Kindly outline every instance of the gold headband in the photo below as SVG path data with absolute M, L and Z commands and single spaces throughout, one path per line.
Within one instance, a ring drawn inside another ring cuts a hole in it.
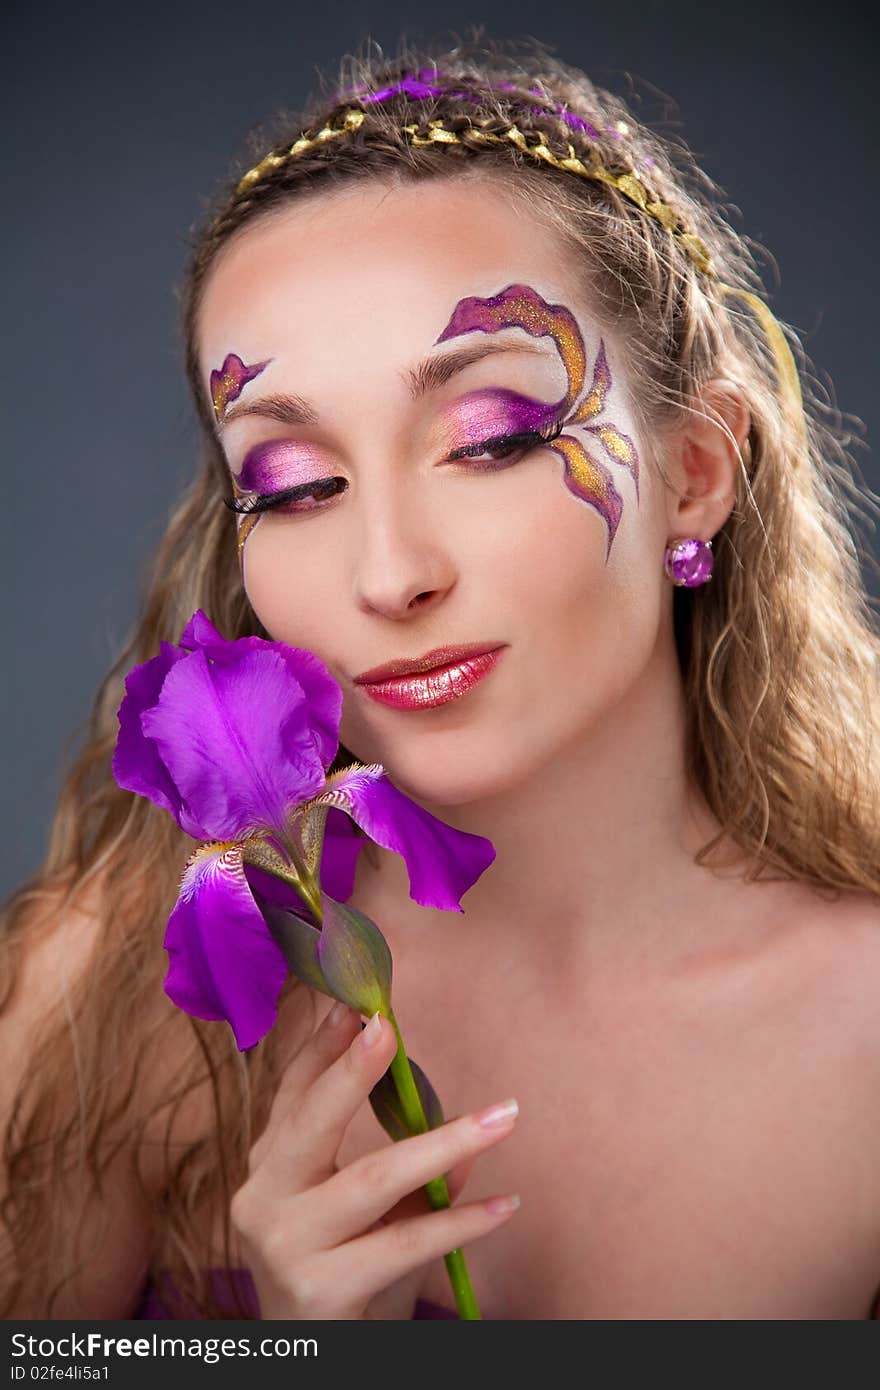
M 615 188 L 645 212 L 654 217 L 677 238 L 698 268 L 710 275 L 714 275 L 709 250 L 699 238 L 679 227 L 679 216 L 667 204 L 651 200 L 646 189 L 634 171 L 618 175 L 612 174 L 598 163 L 585 165 L 568 141 L 568 156 L 562 159 L 551 151 L 541 135 L 535 144 L 529 144 L 524 134 L 514 123 L 501 132 L 490 132 L 478 126 L 469 125 L 462 133 L 479 143 L 511 143 L 531 157 L 561 169 Z M 311 138 L 301 136 L 285 153 L 268 155 L 244 175 L 236 189 L 239 195 L 245 192 L 268 171 L 316 146 L 358 129 L 366 118 L 363 111 L 351 109 L 344 113 L 342 125 L 338 127 L 326 126 Z M 464 143 L 460 134 L 446 128 L 442 120 L 432 120 L 427 123 L 428 135 L 419 135 L 419 125 L 412 124 L 402 127 L 413 145 Z
M 722 295 L 739 297 L 756 313 L 771 348 L 785 404 L 804 442 L 806 438 L 802 396 L 797 368 L 786 338 L 775 316 L 756 294 L 721 283 L 713 266 L 709 249 L 701 239 L 682 226 L 678 214 L 668 205 L 652 199 L 635 171 L 614 175 L 598 163 L 584 164 L 568 141 L 568 156 L 561 158 L 551 151 L 540 133 L 536 143 L 530 145 L 523 133 L 514 123 L 501 132 L 490 132 L 478 126 L 469 125 L 460 133 L 447 129 L 441 120 L 428 121 L 426 135 L 420 135 L 417 123 L 402 127 L 413 145 L 444 144 L 463 144 L 462 134 L 484 144 L 509 142 L 531 157 L 566 171 L 613 187 L 645 213 L 659 222 L 675 239 L 698 269 L 714 281 Z M 316 147 L 356 131 L 365 121 L 365 111 L 350 109 L 343 113 L 342 124 L 337 127 L 326 125 L 313 138 L 303 135 L 281 153 L 269 152 L 240 179 L 236 191 L 239 196 L 249 191 L 260 179 L 288 161 Z

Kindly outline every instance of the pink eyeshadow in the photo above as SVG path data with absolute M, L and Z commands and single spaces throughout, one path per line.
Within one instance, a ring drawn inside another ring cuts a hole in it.
M 322 464 L 318 453 L 304 444 L 284 441 L 269 441 L 252 448 L 244 459 L 240 473 L 236 478 L 239 487 L 248 492 L 267 493 L 277 492 L 302 483 L 314 481 L 327 474 L 326 465 Z
M 447 425 L 461 429 L 466 433 L 465 443 L 474 443 L 506 433 L 517 433 L 539 430 L 545 426 L 558 408 L 559 403 L 534 401 L 508 389 L 488 388 L 484 391 L 476 392 L 456 404 L 445 416 Z

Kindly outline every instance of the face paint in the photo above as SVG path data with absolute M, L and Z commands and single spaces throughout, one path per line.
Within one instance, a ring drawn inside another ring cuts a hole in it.
M 253 365 L 246 365 L 236 353 L 228 353 L 220 370 L 212 370 L 210 376 L 210 390 L 215 417 L 218 423 L 222 421 L 229 403 L 237 399 L 244 387 L 268 366 L 272 358 Z M 237 535 L 237 553 L 239 564 L 243 574 L 243 545 L 259 516 L 246 517 L 239 523 Z M 233 477 L 232 482 L 234 496 L 241 497 L 243 493 Z
M 243 580 L 243 550 L 246 539 L 264 513 L 258 513 L 249 515 L 240 515 L 236 517 L 237 528 L 237 557 Z M 233 497 L 240 498 L 246 496 L 245 491 L 238 486 L 237 480 L 233 476 L 232 481 Z
M 238 498 L 251 494 L 271 494 L 326 477 L 326 467 L 322 466 L 320 455 L 307 444 L 278 440 L 261 443 L 247 453 L 237 477 L 232 477 L 233 495 Z M 240 520 L 238 535 L 238 557 L 241 564 L 244 543 L 251 531 L 265 513 L 261 512 L 247 516 Z
M 262 372 L 272 359 L 250 366 L 246 365 L 235 353 L 229 353 L 219 371 L 213 369 L 210 375 L 210 389 L 216 421 L 221 422 L 229 402 L 237 399 L 245 385 Z
M 590 389 L 580 400 L 586 377 L 586 353 L 577 321 L 565 306 L 549 304 L 537 291 L 526 285 L 511 284 L 492 298 L 470 297 L 459 301 L 437 344 L 475 330 L 490 333 L 517 326 L 533 336 L 551 336 L 567 373 L 567 391 L 558 402 L 548 404 L 520 401 L 543 413 L 543 422 L 565 411 L 565 424 L 578 425 L 596 437 L 611 459 L 629 470 L 639 496 L 639 459 L 633 441 L 608 421 L 590 424 L 604 411 L 606 395 L 613 384 L 602 340 L 599 346 Z M 612 473 L 601 461 L 592 457 L 575 436 L 563 434 L 547 445 L 563 459 L 565 485 L 574 496 L 596 509 L 605 520 L 608 530 L 606 560 L 622 513 L 623 502 L 615 486 Z
M 632 477 L 639 498 L 639 463 L 634 443 L 608 420 L 589 424 L 603 413 L 612 379 L 602 339 L 599 344 L 590 390 L 582 396 L 586 375 L 586 353 L 577 320 L 565 306 L 550 304 L 531 286 L 512 284 L 491 298 L 470 297 L 459 301 L 437 344 L 471 331 L 493 332 L 516 326 L 534 336 L 552 337 L 566 372 L 567 391 L 558 402 L 539 402 L 507 389 L 490 388 L 472 393 L 448 412 L 447 421 L 464 432 L 466 446 L 498 435 L 539 431 L 563 414 L 567 425 L 575 425 L 595 436 L 613 463 L 625 465 Z M 593 458 L 573 435 L 562 434 L 544 446 L 554 450 L 563 461 L 565 485 L 573 495 L 598 511 L 608 525 L 606 560 L 624 507 L 610 471 L 600 460 Z M 249 492 L 270 493 L 322 477 L 317 458 L 306 445 L 277 441 L 258 446 L 247 455 L 238 480 L 233 478 L 233 494 L 240 498 Z M 212 395 L 219 420 L 229 403 L 272 359 L 249 368 L 234 354 L 228 354 L 222 372 L 211 373 Z M 242 568 L 244 541 L 265 512 L 243 517 L 238 529 L 238 558 Z

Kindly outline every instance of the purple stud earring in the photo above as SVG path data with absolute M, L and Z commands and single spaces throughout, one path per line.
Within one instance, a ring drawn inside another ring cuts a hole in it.
M 694 587 L 705 583 L 711 579 L 713 565 L 712 542 L 689 537 L 666 546 L 664 564 L 666 576 L 677 586 Z

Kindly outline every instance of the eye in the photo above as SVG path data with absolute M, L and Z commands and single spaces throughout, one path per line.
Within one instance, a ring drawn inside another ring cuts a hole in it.
M 539 431 L 528 431 L 497 436 L 453 451 L 447 456 L 447 461 L 455 461 L 461 459 L 477 459 L 480 455 L 489 454 L 491 458 L 499 462 L 506 461 L 514 454 L 526 455 L 533 448 L 548 444 L 560 435 L 565 423 L 564 418 L 560 418 Z M 492 471 L 496 464 L 489 463 L 471 465 L 474 471 Z
M 248 514 L 289 507 L 288 514 L 316 510 L 317 506 L 303 506 L 295 505 L 311 500 L 318 504 L 330 498 L 347 485 L 347 480 L 341 477 L 329 477 L 302 484 L 271 494 L 252 494 L 223 499 L 224 504 L 233 512 L 241 514 Z
M 348 482 L 344 477 L 328 477 L 293 486 L 273 494 L 250 494 L 222 499 L 225 506 L 235 513 L 246 515 L 285 508 L 284 515 L 303 514 L 321 509 L 322 504 L 347 488 Z M 491 471 L 497 466 L 503 466 L 515 454 L 525 455 L 533 448 L 548 444 L 560 435 L 566 421 L 562 416 L 542 430 L 500 435 L 453 451 L 446 457 L 448 462 L 464 459 L 478 459 L 481 454 L 489 454 L 493 461 L 486 463 L 476 462 L 470 465 L 472 471 Z

